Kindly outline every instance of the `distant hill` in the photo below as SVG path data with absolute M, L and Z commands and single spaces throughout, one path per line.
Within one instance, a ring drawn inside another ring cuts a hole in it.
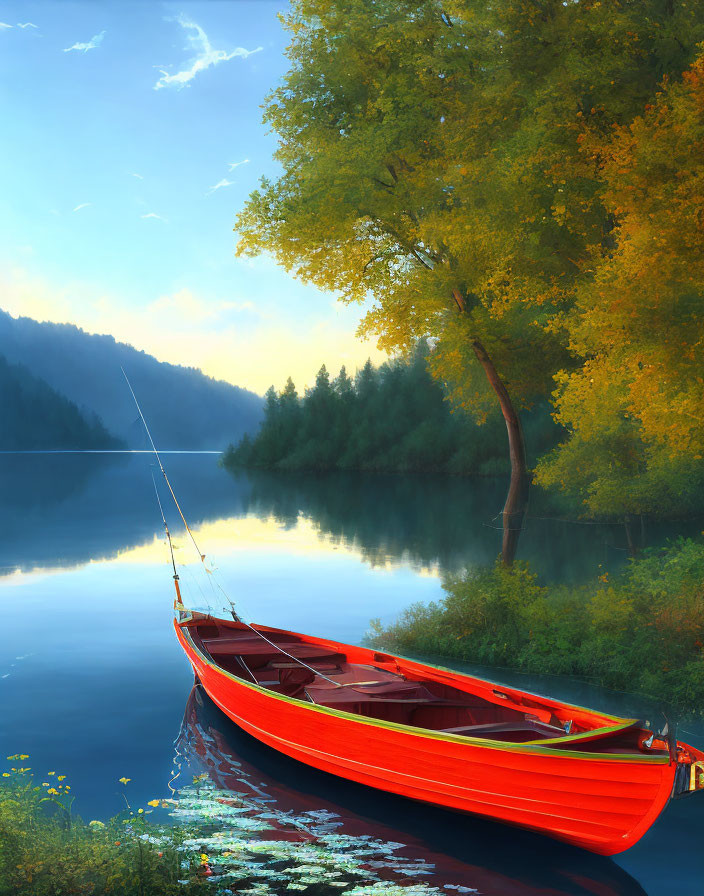
M 18 364 L 11 364 L 0 354 L 0 450 L 89 449 L 120 448 L 124 444 L 110 434 L 96 415 L 86 417 L 73 402 L 58 393 L 42 379 L 33 375 L 26 366 Z
M 166 449 L 220 449 L 247 433 L 256 430 L 262 417 L 263 400 L 252 392 L 206 376 L 200 370 L 159 362 L 153 357 L 107 335 L 91 335 L 73 325 L 38 322 L 27 317 L 14 318 L 0 309 L 0 351 L 10 362 L 23 364 L 55 390 L 76 404 L 85 416 L 98 415 L 109 431 L 133 448 L 147 447 L 146 438 L 120 368 L 124 367 L 141 404 L 157 446 Z

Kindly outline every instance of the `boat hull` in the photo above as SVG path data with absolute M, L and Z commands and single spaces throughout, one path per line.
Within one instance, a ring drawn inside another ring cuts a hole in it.
M 672 794 L 676 765 L 664 756 L 602 754 L 446 736 L 439 733 L 367 718 L 288 697 L 243 680 L 219 667 L 195 642 L 187 629 L 176 623 L 176 633 L 197 677 L 212 700 L 231 720 L 258 740 L 303 763 L 353 781 L 417 800 L 523 827 L 604 855 L 617 854 L 637 842 L 657 818 Z M 315 643 L 354 652 L 369 663 L 374 652 L 315 638 Z

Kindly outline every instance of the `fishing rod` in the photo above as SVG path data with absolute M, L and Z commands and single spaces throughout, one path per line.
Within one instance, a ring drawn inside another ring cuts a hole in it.
M 121 367 L 122 372 L 131 393 L 150 442 L 161 472 L 167 485 L 177 509 L 186 529 L 201 560 L 204 564 L 206 555 L 201 552 L 181 508 L 167 475 L 156 447 L 150 431 L 136 396 L 124 369 Z
M 155 478 L 152 470 L 152 479 L 156 497 L 163 523 L 169 547 L 171 560 L 173 571 L 173 577 L 176 593 L 176 602 L 175 606 L 179 611 L 186 610 L 181 597 L 179 582 L 179 577 L 175 562 L 174 550 L 172 540 L 159 494 Z
M 121 367 L 122 372 L 133 398 L 163 476 L 180 516 L 207 573 L 211 573 L 205 565 L 205 555 L 200 550 L 174 492 L 164 467 L 145 418 L 125 370 Z M 243 624 L 267 643 L 287 657 L 337 687 L 343 687 L 341 683 L 335 681 L 294 655 L 289 653 L 245 620 L 238 616 L 235 611 L 233 603 L 221 587 L 221 590 L 231 605 L 231 612 L 234 620 Z M 176 567 L 171 539 L 155 481 L 153 479 L 159 505 L 171 552 L 171 558 L 174 571 L 174 581 L 178 599 L 179 609 L 186 609 L 181 600 L 178 575 Z

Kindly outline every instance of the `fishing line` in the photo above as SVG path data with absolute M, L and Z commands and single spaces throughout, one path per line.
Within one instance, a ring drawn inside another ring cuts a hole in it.
M 163 507 L 158 490 L 157 484 L 152 469 L 151 474 L 157 500 L 168 542 L 173 570 L 175 583 L 179 581 L 179 576 L 176 568 L 174 551 L 174 547 L 171 535 L 166 519 Z M 208 608 L 210 615 L 212 615 L 212 608 L 208 600 L 199 585 L 199 587 L 203 599 Z M 188 568 L 183 564 L 181 564 L 182 570 Z
M 121 366 L 123 374 L 136 405 L 137 409 L 146 431 L 154 453 L 165 481 L 184 525 L 203 564 L 205 560 L 205 555 L 201 552 L 180 506 L 162 463 L 160 456 L 154 442 L 138 401 L 126 373 Z
M 204 569 L 209 576 L 215 575 L 205 564 L 205 555 L 199 549 L 194 536 L 183 513 L 167 475 L 136 396 L 124 369 L 120 367 L 134 401 L 147 434 L 160 469 L 180 516 L 198 554 Z M 286 651 L 245 620 L 239 618 L 235 612 L 233 603 L 222 587 L 218 585 L 232 607 L 233 618 L 239 621 L 266 642 L 287 657 L 337 687 L 343 687 L 341 683 L 335 681 L 309 665 L 299 658 Z M 179 578 L 175 570 L 174 579 L 178 599 L 182 606 L 178 582 Z M 166 526 L 166 520 L 162 510 L 162 518 Z M 209 612 L 212 617 L 212 610 L 208 601 Z M 211 579 L 211 586 L 215 594 L 214 586 Z M 174 561 L 174 570 L 176 569 Z

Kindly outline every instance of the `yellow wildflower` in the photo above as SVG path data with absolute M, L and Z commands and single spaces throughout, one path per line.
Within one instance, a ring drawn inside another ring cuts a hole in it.
M 161 800 L 157 799 L 153 799 L 155 800 L 148 801 L 147 805 L 151 806 L 152 807 L 158 807 Z
M 57 779 L 60 781 L 63 781 L 68 776 L 64 775 L 59 775 Z
M 119 780 L 119 782 L 123 783 L 125 786 L 129 781 L 130 783 L 131 779 L 126 777 L 121 777 Z

